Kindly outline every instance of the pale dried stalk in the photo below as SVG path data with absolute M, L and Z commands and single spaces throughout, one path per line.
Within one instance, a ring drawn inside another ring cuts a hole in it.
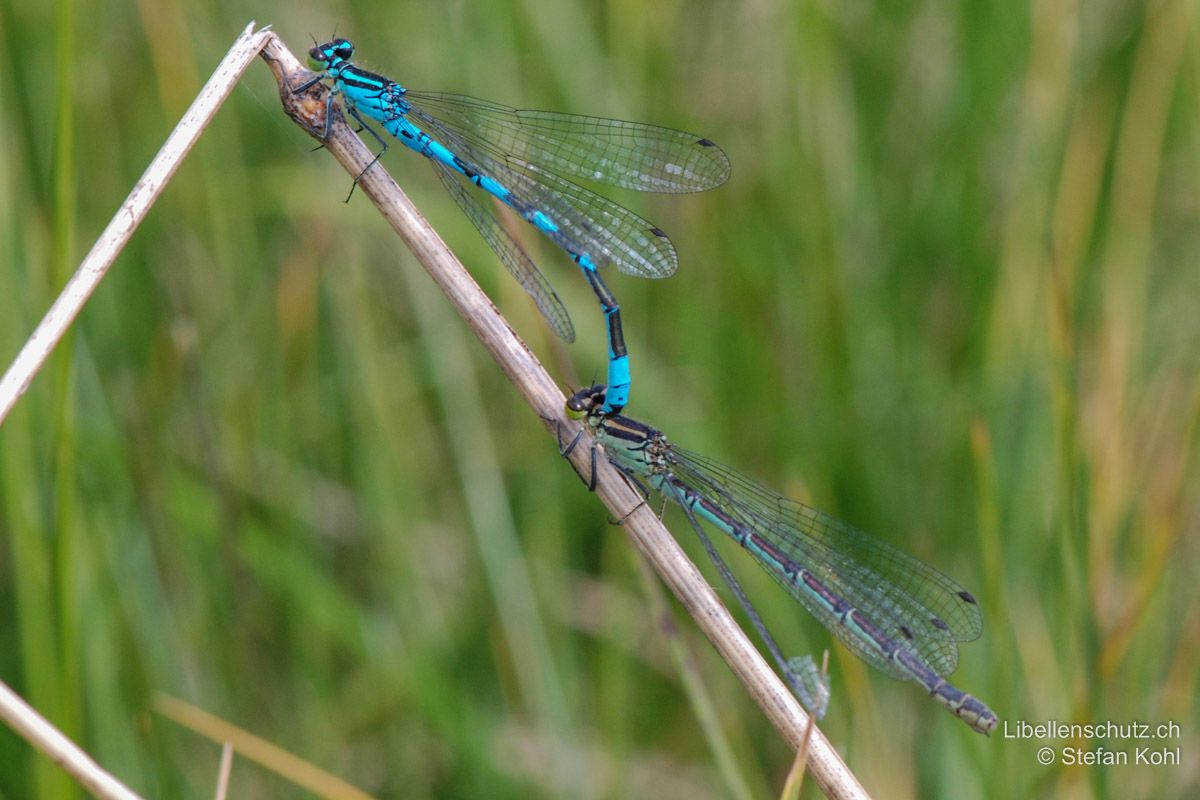
M 105 800 L 141 800 L 139 796 L 101 767 L 87 754 L 29 705 L 6 685 L 0 681 L 0 718 L 18 734 L 44 755 L 58 765 L 78 783 L 94 795 Z
M 375 157 L 336 113 L 323 144 L 351 175 L 360 179 L 357 184 L 399 235 L 552 433 L 565 432 L 572 437 L 580 426 L 564 416 L 565 399 L 557 385 L 437 234 L 377 161 L 364 173 Z M 695 566 L 691 563 L 659 519 L 610 464 L 597 458 L 596 492 L 615 518 L 623 520 L 623 527 L 793 749 L 803 747 L 809 718 L 796 700 L 759 654 Z M 318 83 L 300 96 L 291 90 L 312 76 L 276 37 L 263 48 L 263 55 L 278 79 L 285 112 L 318 139 L 326 130 L 327 89 Z M 824 793 L 830 798 L 866 798 L 865 790 L 818 728 L 813 727 L 808 745 L 808 768 Z M 591 470 L 590 447 L 579 446 L 569 456 L 582 475 Z
M 265 30 L 254 32 L 252 21 L 237 39 L 100 236 L 0 381 L 0 425 L 4 421 L 77 316 L 181 163 L 247 68 L 272 34 Z
M 144 173 L 0 381 L 0 421 L 1 425 L 57 345 L 182 161 L 271 34 L 264 31 L 253 32 L 253 21 L 244 29 Z M 0 683 L 0 719 L 94 795 L 107 800 L 136 800 L 139 796 L 106 771 L 5 684 Z

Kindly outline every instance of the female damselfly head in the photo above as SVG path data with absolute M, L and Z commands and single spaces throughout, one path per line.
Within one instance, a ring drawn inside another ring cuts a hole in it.
M 577 391 L 570 396 L 566 403 L 566 414 L 573 419 L 580 419 L 590 416 L 604 405 L 607 386 L 603 384 L 597 384 Z
M 317 71 L 322 71 L 337 62 L 347 61 L 353 56 L 354 46 L 349 40 L 342 38 L 337 38 L 324 44 L 317 45 L 310 49 L 308 55 L 308 60 L 310 68 Z

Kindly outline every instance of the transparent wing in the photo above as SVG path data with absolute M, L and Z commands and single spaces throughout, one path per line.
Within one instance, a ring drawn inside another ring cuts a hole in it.
M 784 677 L 803 706 L 819 718 L 823 718 L 827 709 L 830 695 L 830 686 L 827 675 L 822 674 L 816 667 L 814 659 L 808 655 L 786 658 L 730 569 L 718 552 L 701 524 L 685 491 L 666 481 L 660 481 L 660 486 L 683 510 L 714 566 L 743 609 L 771 654 Z
M 431 159 L 439 178 L 448 191 L 455 200 L 508 270 L 534 301 L 537 307 L 553 330 L 568 343 L 574 342 L 575 335 L 572 323 L 561 300 L 543 274 L 492 214 L 461 181 L 456 174 L 440 162 Z
M 514 169 L 552 192 L 541 199 L 552 209 L 551 216 L 565 221 L 566 236 L 555 242 L 569 251 L 575 250 L 576 242 L 585 242 L 588 246 L 586 251 L 598 265 L 614 264 L 622 273 L 644 278 L 660 278 L 672 276 L 678 268 L 678 254 L 666 233 L 626 208 L 557 175 L 543 171 L 532 165 L 517 165 Z M 578 218 L 563 212 L 567 207 L 580 210 Z
M 975 599 L 955 581 L 924 563 L 824 513 L 774 493 L 744 475 L 699 454 L 673 447 L 667 457 L 673 476 L 700 494 L 732 519 L 763 536 L 787 558 L 802 567 L 898 643 L 913 648 L 939 676 L 953 673 L 958 661 L 957 642 L 975 640 L 982 631 L 982 617 Z M 894 677 L 907 678 L 908 674 L 878 653 L 862 635 L 787 579 L 769 568 L 771 575 L 844 643 L 867 662 Z
M 429 111 L 448 128 L 475 145 L 492 147 L 499 157 L 510 157 L 566 177 L 579 178 L 634 190 L 670 193 L 684 193 L 711 189 L 727 181 L 731 170 L 727 155 L 712 141 L 683 131 L 642 123 L 546 111 L 522 110 L 462 95 L 408 90 L 407 97 Z
M 428 132 L 476 171 L 493 178 L 509 189 L 514 208 L 525 217 L 539 210 L 559 226 L 559 231 L 545 234 L 572 256 L 585 255 L 598 266 L 611 264 L 624 273 L 640 277 L 661 278 L 673 274 L 679 262 L 673 245 L 665 233 L 633 212 L 552 172 L 542 170 L 513 158 L 499 159 L 493 149 L 473 144 L 416 105 L 411 105 L 409 113 L 426 127 Z

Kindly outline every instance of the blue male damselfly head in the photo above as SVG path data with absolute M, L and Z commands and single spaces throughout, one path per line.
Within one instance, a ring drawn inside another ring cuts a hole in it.
M 354 46 L 349 40 L 342 38 L 337 38 L 329 42 L 315 46 L 309 50 L 309 56 L 308 60 L 310 68 L 317 71 L 323 71 L 337 63 L 347 61 L 353 56 Z

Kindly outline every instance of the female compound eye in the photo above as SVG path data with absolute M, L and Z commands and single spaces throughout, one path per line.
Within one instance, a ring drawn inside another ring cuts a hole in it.
M 604 404 L 606 387 L 602 385 L 596 385 L 577 391 L 568 398 L 566 405 L 566 414 L 573 419 L 581 419 L 591 413 Z

